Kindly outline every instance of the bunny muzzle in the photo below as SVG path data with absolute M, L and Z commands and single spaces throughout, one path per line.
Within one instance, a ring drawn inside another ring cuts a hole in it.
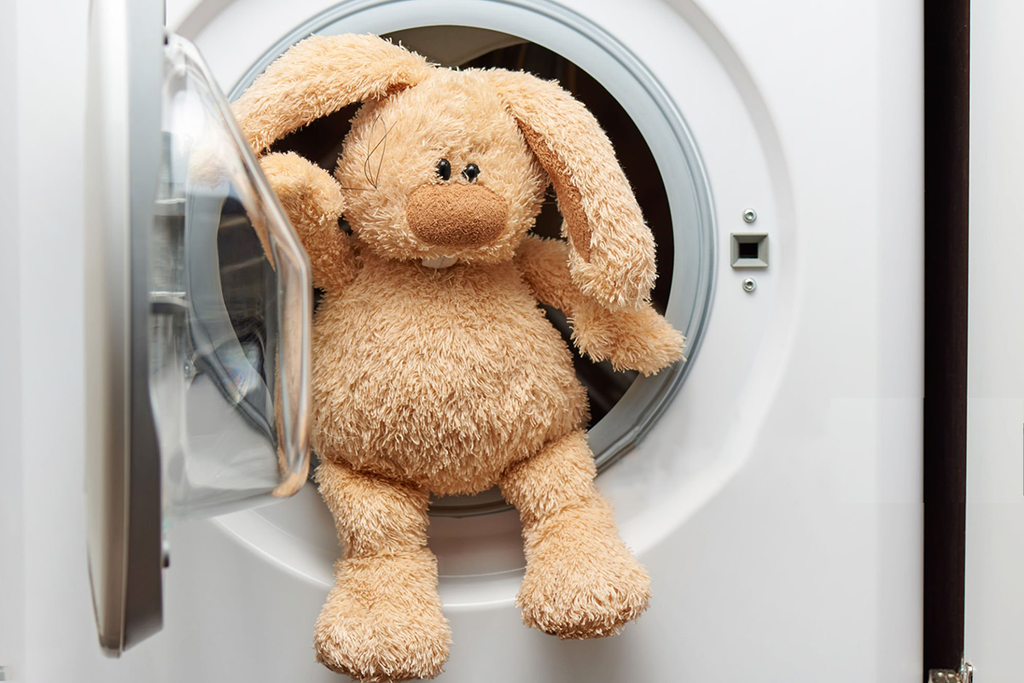
M 414 235 L 423 242 L 432 245 L 458 247 L 483 246 L 493 241 L 502 233 L 507 224 L 508 210 L 506 201 L 498 194 L 483 185 L 426 185 L 414 191 L 410 196 L 406 211 L 408 224 Z

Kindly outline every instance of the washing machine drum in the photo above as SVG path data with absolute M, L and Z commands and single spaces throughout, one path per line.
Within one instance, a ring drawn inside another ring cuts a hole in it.
M 657 252 L 658 278 L 651 298 L 655 308 L 686 334 L 690 357 L 699 344 L 709 305 L 713 241 L 709 191 L 704 183 L 697 152 L 686 134 L 681 117 L 669 101 L 658 98 L 646 80 L 650 77 L 636 64 L 601 71 L 601 81 L 571 59 L 536 42 L 501 31 L 469 26 L 429 25 L 386 32 L 379 29 L 388 26 L 386 19 L 377 30 L 388 38 L 443 66 L 524 70 L 546 79 L 555 79 L 588 107 L 608 134 L 654 235 Z M 600 472 L 610 466 L 641 438 L 680 387 L 690 365 L 678 364 L 653 377 L 641 378 L 634 371 L 615 372 L 608 361 L 596 363 L 581 357 L 571 339 L 571 329 L 562 311 L 547 307 L 547 318 L 558 328 L 573 354 L 578 377 L 587 390 L 591 412 L 590 441 Z M 273 151 L 293 151 L 331 171 L 335 167 L 358 103 L 318 120 L 274 143 Z M 435 499 L 431 511 L 436 516 L 466 516 L 508 509 L 496 489 L 476 496 Z M 562 219 L 551 187 L 532 232 L 545 237 L 560 238 Z M 257 62 L 229 94 L 234 99 L 286 48 L 297 35 L 284 40 Z M 316 30 L 326 34 L 345 31 L 353 17 L 339 17 Z M 607 54 L 613 44 L 592 43 L 587 48 L 592 55 Z M 665 178 L 683 175 L 683 183 L 667 184 Z M 393 18 L 382 5 L 383 19 Z M 615 96 L 613 88 L 628 93 Z

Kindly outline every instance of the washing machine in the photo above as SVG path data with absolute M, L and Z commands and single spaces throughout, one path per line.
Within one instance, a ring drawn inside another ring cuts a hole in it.
M 121 658 L 97 668 L 114 681 L 342 681 L 313 660 L 312 629 L 340 554 L 333 522 L 308 475 L 308 322 L 316 303 L 304 254 L 233 122 L 228 105 L 282 52 L 311 34 L 372 33 L 386 36 L 443 65 L 515 67 L 557 80 L 590 108 L 609 134 L 656 238 L 659 270 L 653 302 L 688 339 L 687 359 L 651 378 L 576 359 L 593 408 L 589 436 L 599 470 L 598 487 L 612 500 L 621 535 L 653 576 L 651 608 L 614 639 L 560 641 L 523 626 L 514 601 L 525 567 L 518 515 L 495 492 L 432 500 L 429 534 L 454 643 L 441 681 L 862 681 L 919 680 L 922 640 L 922 416 L 924 327 L 922 6 L 914 2 L 683 0 L 181 0 L 166 3 L 94 2 L 89 62 L 110 65 L 88 77 L 125 87 L 86 89 L 89 105 L 84 199 L 98 227 L 83 240 L 87 289 L 84 423 L 90 566 L 100 648 Z M 331 170 L 353 111 L 342 109 L 277 143 Z M 190 155 L 230 156 L 230 191 L 182 184 L 190 169 Z M 559 219 L 552 202 L 539 217 L 536 231 L 555 236 Z M 148 226 L 144 238 L 104 230 L 118 221 Z

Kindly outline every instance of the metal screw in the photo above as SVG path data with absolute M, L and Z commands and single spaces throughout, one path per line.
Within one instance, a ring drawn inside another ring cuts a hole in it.
M 746 223 L 750 224 L 755 222 L 757 218 L 757 214 L 755 210 L 751 208 L 746 208 L 743 213 L 743 219 Z
M 743 280 L 742 286 L 744 291 L 748 293 L 754 292 L 756 288 L 756 283 L 754 279 L 750 278 L 747 278 Z

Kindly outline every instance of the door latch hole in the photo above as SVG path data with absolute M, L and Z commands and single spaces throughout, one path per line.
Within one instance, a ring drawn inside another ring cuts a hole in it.
M 768 267 L 768 235 L 764 233 L 731 233 L 731 267 L 738 269 L 763 269 Z

